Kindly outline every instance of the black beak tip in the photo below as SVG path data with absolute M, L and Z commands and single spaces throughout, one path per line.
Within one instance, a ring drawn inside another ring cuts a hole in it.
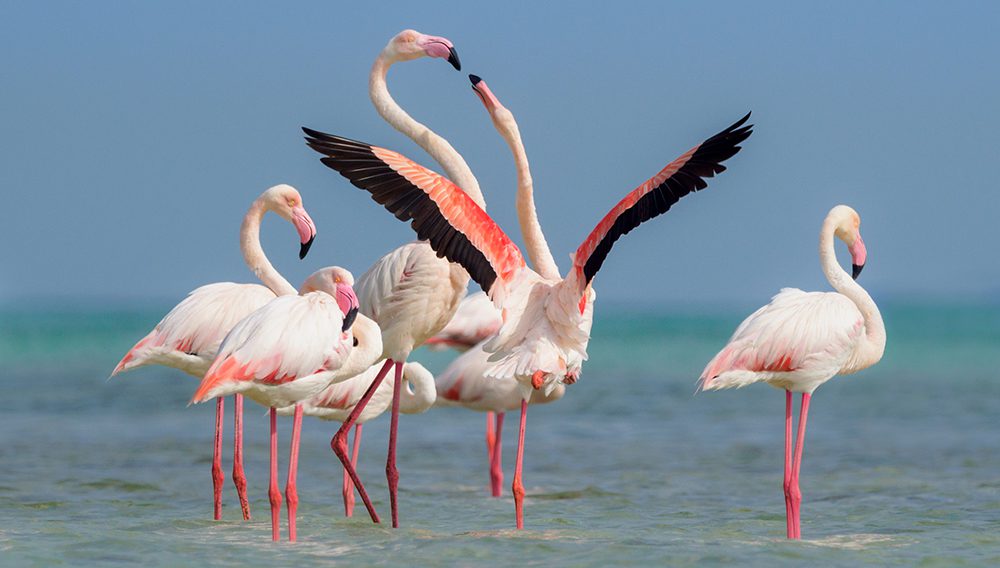
M 315 238 L 314 234 L 307 242 L 301 244 L 299 256 L 300 260 L 305 258 L 309 251 Z
M 861 273 L 864 267 L 863 263 L 862 265 L 852 264 L 852 279 L 856 280 Z
M 473 86 L 476 86 L 483 80 L 478 76 L 470 73 L 469 78 Z
M 449 47 L 449 55 L 447 60 L 456 70 L 461 71 L 461 63 L 459 57 L 457 53 L 453 47 Z
M 342 330 L 346 332 L 349 328 L 350 329 L 356 319 L 358 312 L 358 308 L 353 308 L 344 316 Z

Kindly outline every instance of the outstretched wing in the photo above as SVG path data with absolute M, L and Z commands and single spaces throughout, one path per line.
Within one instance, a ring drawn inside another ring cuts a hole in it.
M 588 285 L 600 268 L 615 242 L 621 237 L 644 222 L 668 211 L 671 206 L 690 193 L 707 187 L 706 179 L 727 169 L 721 163 L 734 155 L 741 149 L 738 145 L 751 135 L 753 125 L 742 126 L 751 117 L 749 113 L 728 128 L 705 141 L 682 155 L 627 195 L 604 217 L 577 250 L 574 256 L 574 267 L 581 291 Z
M 526 264 L 518 248 L 499 227 L 465 192 L 447 179 L 393 151 L 303 127 L 309 147 L 324 155 L 321 162 L 337 171 L 357 187 L 371 193 L 374 199 L 401 220 L 410 222 L 419 239 L 427 240 L 438 255 L 463 266 L 475 281 L 496 300 L 505 287 L 493 288 L 498 279 L 502 285 Z

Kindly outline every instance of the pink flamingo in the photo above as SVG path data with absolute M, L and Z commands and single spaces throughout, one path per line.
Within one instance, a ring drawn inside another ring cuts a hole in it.
M 836 292 L 807 292 L 791 288 L 782 289 L 771 301 L 744 320 L 726 345 L 709 363 L 700 378 L 701 389 L 708 390 L 741 387 L 761 381 L 786 391 L 784 485 L 787 539 L 801 539 L 799 514 L 801 501 L 799 476 L 809 404 L 813 390 L 836 375 L 851 374 L 874 365 L 883 355 L 886 339 L 885 328 L 878 308 L 868 293 L 855 281 L 865 264 L 867 252 L 859 231 L 860 217 L 851 207 L 840 204 L 831 210 L 824 220 L 820 234 L 820 261 L 825 276 Z M 852 275 L 848 275 L 837 262 L 834 246 L 834 236 L 847 244 L 852 258 Z M 792 392 L 802 393 L 800 415 L 795 444 L 794 459 L 792 452 Z
M 353 410 L 383 365 L 377 363 L 361 374 L 339 383 L 332 384 L 317 395 L 301 403 L 303 414 L 325 420 L 344 422 Z M 416 414 L 424 412 L 434 405 L 436 398 L 434 376 L 418 362 L 406 362 L 403 367 L 403 387 L 400 399 L 399 412 L 405 414 Z M 361 413 L 357 416 L 352 451 L 352 464 L 356 469 L 363 424 L 378 417 L 390 408 L 393 395 L 393 382 L 383 382 L 375 392 Z M 354 486 L 345 468 L 343 483 L 343 495 L 346 517 L 352 517 L 354 502 Z M 279 415 L 290 415 L 294 409 L 288 406 L 278 411 Z
M 739 151 L 739 144 L 750 135 L 752 126 L 743 126 L 749 115 L 682 155 L 630 193 L 602 219 L 572 257 L 573 265 L 566 278 L 548 279 L 528 267 L 519 249 L 479 205 L 452 182 L 390 150 L 304 128 L 309 146 L 325 156 L 322 162 L 368 192 L 400 220 L 409 220 L 419 239 L 428 239 L 432 248 L 449 259 L 463 265 L 502 311 L 504 322 L 499 332 L 483 346 L 492 353 L 490 377 L 517 379 L 522 392 L 521 419 L 513 488 L 517 527 L 523 528 L 523 485 L 521 475 L 527 405 L 532 389 L 551 390 L 557 382 L 575 383 L 586 354 L 595 295 L 590 284 L 616 240 L 648 219 L 664 213 L 683 196 L 708 186 L 704 179 L 725 170 L 721 163 Z
M 397 497 L 399 477 L 395 456 L 403 365 L 412 350 L 440 331 L 452 317 L 466 292 L 469 276 L 466 270 L 439 257 L 426 242 L 412 242 L 390 252 L 381 258 L 359 278 L 356 288 L 363 313 L 378 323 L 382 330 L 385 363 L 351 413 L 331 440 L 331 447 L 346 469 L 373 521 L 377 523 L 379 519 L 356 472 L 347 449 L 347 436 L 362 411 L 390 369 L 395 365 L 395 371 L 386 472 L 389 489 L 393 528 L 398 527 Z M 405 30 L 393 37 L 376 59 L 370 74 L 369 93 L 376 110 L 392 126 L 412 139 L 437 161 L 451 178 L 459 182 L 473 201 L 481 207 L 485 205 L 478 183 L 462 157 L 447 141 L 408 115 L 392 98 L 386 86 L 386 75 L 391 64 L 427 56 L 447 59 L 458 70 L 460 64 L 452 43 L 445 38 L 425 35 L 413 30 Z
M 502 465 L 502 431 L 506 411 L 519 410 L 523 394 L 515 379 L 501 379 L 489 377 L 488 372 L 492 364 L 488 360 L 491 354 L 485 350 L 483 341 L 457 358 L 435 378 L 438 395 L 436 406 L 459 406 L 475 411 L 486 412 L 486 440 L 491 492 L 492 497 L 500 497 L 502 493 L 503 476 Z M 551 391 L 531 390 L 530 405 L 550 403 L 562 398 L 565 393 L 565 385 L 557 382 Z
M 276 298 L 235 325 L 220 346 L 218 354 L 192 398 L 192 404 L 239 392 L 270 409 L 270 476 L 269 495 L 271 507 L 273 540 L 279 540 L 279 512 L 282 498 L 277 485 L 277 454 L 276 408 L 295 405 L 288 475 L 285 494 L 287 500 L 289 541 L 296 541 L 296 516 L 298 500 L 296 481 L 302 409 L 298 403 L 318 394 L 331 383 L 352 377 L 373 365 L 381 351 L 380 333 L 376 324 L 358 314 L 357 298 L 352 288 L 353 276 L 342 267 L 329 267 L 316 272 L 308 278 L 297 295 Z
M 518 383 L 512 377 L 504 379 L 487 377 L 490 353 L 478 344 L 471 354 L 465 354 L 454 361 L 437 379 L 438 390 L 442 393 L 441 399 L 468 408 L 487 412 L 486 443 L 490 467 L 491 493 L 495 498 L 501 495 L 503 479 L 502 464 L 502 429 L 506 411 L 519 408 L 522 398 Z M 533 182 L 526 153 L 516 120 L 511 112 L 503 106 L 484 81 L 475 75 L 469 75 L 473 90 L 480 99 L 490 116 L 495 128 L 508 145 L 514 157 L 518 183 L 516 204 L 519 222 L 527 253 L 533 266 L 545 279 L 560 279 L 559 270 L 553 258 L 537 217 L 533 196 Z M 483 292 L 463 300 L 463 306 L 469 302 L 466 312 L 473 312 L 472 298 L 476 298 L 476 311 L 457 321 L 463 307 L 441 336 L 451 327 L 459 328 L 452 333 L 460 337 L 461 329 L 489 329 L 489 335 L 476 337 L 480 342 L 497 333 L 502 322 L 500 313 Z M 552 402 L 562 397 L 565 391 L 564 385 L 558 382 L 551 392 L 534 390 L 529 402 L 535 404 Z M 589 329 L 589 322 L 584 325 Z
M 282 184 L 268 189 L 255 200 L 244 218 L 240 233 L 241 250 L 246 264 L 264 285 L 223 282 L 202 286 L 194 290 L 156 325 L 154 329 L 129 350 L 113 371 L 112 376 L 143 366 L 155 364 L 176 368 L 201 379 L 214 359 L 225 334 L 238 322 L 279 295 L 294 295 L 297 291 L 269 262 L 261 246 L 259 238 L 260 223 L 265 213 L 271 211 L 293 224 L 301 238 L 300 258 L 304 258 L 316 235 L 315 225 L 304 208 L 300 194 L 293 187 Z M 243 399 L 238 393 L 234 398 L 234 450 L 233 479 L 239 498 L 244 520 L 251 519 L 246 489 L 247 485 L 243 464 L 242 417 Z M 215 520 L 221 520 L 223 475 L 221 465 L 222 426 L 224 411 L 223 397 L 217 399 L 212 470 Z

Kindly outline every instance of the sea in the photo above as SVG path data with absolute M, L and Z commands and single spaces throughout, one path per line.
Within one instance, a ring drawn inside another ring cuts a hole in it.
M 212 521 L 211 448 L 214 404 L 187 405 L 197 381 L 173 369 L 148 367 L 108 380 L 118 359 L 159 320 L 170 305 L 64 307 L 5 306 L 0 313 L 0 503 L 0 566 L 121 565 L 166 566 L 607 566 L 998 566 L 1000 553 L 1000 304 L 939 304 L 901 302 L 882 305 L 889 338 L 884 359 L 870 370 L 834 379 L 815 392 L 809 416 L 802 470 L 801 542 L 786 541 L 783 492 L 784 392 L 762 384 L 732 391 L 696 393 L 696 378 L 751 308 L 599 306 L 582 378 L 558 402 L 528 408 L 525 456 L 525 530 L 516 531 L 510 490 L 518 413 L 508 413 L 503 438 L 506 497 L 489 497 L 483 414 L 458 408 L 401 416 L 399 450 L 401 528 L 391 529 L 384 467 L 389 427 L 385 416 L 364 426 L 359 471 L 384 521 L 373 525 L 359 500 L 353 517 L 345 518 L 341 498 L 342 471 L 328 443 L 338 424 L 305 420 L 299 468 L 298 543 L 288 543 L 283 510 L 281 543 L 271 543 L 268 499 L 268 422 L 263 408 L 246 403 L 246 465 L 253 520 L 243 522 L 231 480 L 231 403 L 227 408 L 223 521 Z M 420 350 L 412 356 L 433 371 L 442 370 L 454 355 Z M 280 418 L 280 486 L 284 486 L 291 419 Z

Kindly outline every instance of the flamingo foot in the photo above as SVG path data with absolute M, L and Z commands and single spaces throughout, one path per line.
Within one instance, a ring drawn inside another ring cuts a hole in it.
M 297 506 L 299 502 L 297 491 L 297 468 L 303 411 L 302 404 L 296 404 L 294 413 L 288 475 L 288 479 L 286 484 L 285 495 L 287 502 L 288 522 L 289 542 L 295 542 L 297 538 L 296 526 Z
M 386 473 L 390 496 L 392 528 L 399 528 L 398 517 L 397 499 L 399 475 L 396 463 L 396 443 L 398 426 L 400 398 L 402 386 L 402 372 L 403 364 L 398 361 L 395 365 L 395 375 L 391 414 L 389 447 L 386 468 Z
M 524 528 L 523 511 L 523 502 L 525 493 L 522 478 L 523 455 L 527 408 L 528 406 L 527 400 L 522 400 L 519 434 L 514 477 L 512 487 L 515 505 L 516 528 L 520 530 Z
M 354 487 L 346 468 L 344 471 L 343 494 L 345 510 L 345 516 L 349 518 L 352 517 L 354 505 L 355 506 Z M 352 453 L 352 466 L 357 470 L 358 457 L 360 441 L 362 430 L 362 424 L 355 425 L 355 430 Z

